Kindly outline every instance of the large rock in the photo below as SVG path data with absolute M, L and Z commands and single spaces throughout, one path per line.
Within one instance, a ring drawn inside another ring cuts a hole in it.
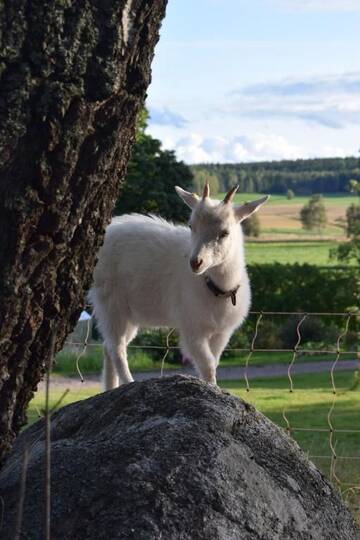
M 328 539 L 359 539 L 360 535 L 349 513 L 328 483 L 301 451 L 283 432 L 248 404 L 194 378 L 177 376 L 132 384 L 65 407 L 53 416 L 51 433 L 52 485 L 52 506 L 51 525 L 52 539 L 66 540 L 101 539 L 225 540 Z M 44 489 L 44 422 L 40 420 L 19 437 L 0 477 L 0 493 L 5 503 L 2 539 L 13 538 L 19 494 L 22 454 L 25 446 L 31 447 L 22 524 L 23 539 L 43 539 Z

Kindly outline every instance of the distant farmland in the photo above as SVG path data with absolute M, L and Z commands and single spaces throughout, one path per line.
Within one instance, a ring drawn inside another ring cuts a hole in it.
M 357 197 L 340 194 L 328 194 L 323 197 L 329 223 L 320 235 L 318 231 L 303 230 L 299 216 L 301 208 L 308 202 L 309 197 L 298 197 L 288 200 L 285 195 L 272 195 L 267 204 L 262 207 L 259 213 L 259 217 L 261 228 L 261 236 L 256 239 L 249 238 L 246 243 L 247 263 L 269 263 L 273 262 L 288 263 L 305 263 L 320 265 L 332 265 L 337 264 L 336 260 L 328 258 L 330 249 L 336 247 L 337 243 L 346 239 L 345 232 L 346 210 L 349 205 L 357 202 Z M 240 194 L 235 196 L 235 203 L 242 203 L 257 198 L 260 194 Z M 219 194 L 217 198 L 222 198 L 224 194 Z

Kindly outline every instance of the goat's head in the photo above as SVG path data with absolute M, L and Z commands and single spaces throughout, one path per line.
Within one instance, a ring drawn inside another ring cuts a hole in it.
M 190 265 L 194 273 L 201 274 L 210 268 L 222 264 L 234 250 L 239 248 L 239 243 L 242 239 L 239 223 L 256 211 L 267 201 L 268 196 L 239 206 L 231 204 L 238 186 L 229 191 L 221 202 L 210 198 L 209 186 L 206 182 L 202 197 L 176 186 L 176 192 L 185 203 L 192 211 L 189 223 L 191 230 L 191 240 Z

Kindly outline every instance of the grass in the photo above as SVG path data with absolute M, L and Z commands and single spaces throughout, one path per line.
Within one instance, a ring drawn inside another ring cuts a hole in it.
M 350 372 L 337 372 L 335 378 L 337 390 L 337 395 L 332 394 L 328 373 L 321 374 L 299 375 L 294 377 L 294 393 L 289 393 L 289 384 L 286 377 L 259 379 L 250 382 L 251 390 L 247 392 L 243 381 L 225 381 L 221 383 L 222 387 L 251 403 L 279 426 L 286 428 L 286 423 L 283 417 L 284 411 L 292 429 L 291 434 L 301 447 L 310 457 L 320 470 L 329 478 L 331 461 L 330 432 L 328 420 L 328 415 L 333 403 L 335 404 L 331 417 L 331 422 L 335 431 L 333 441 L 337 456 L 335 472 L 340 481 L 340 488 L 355 514 L 360 515 L 360 459 L 345 459 L 351 457 L 360 458 L 360 390 L 359 379 Z M 336 429 L 347 430 L 358 430 L 358 432 L 336 432 Z M 299 428 L 315 431 L 298 431 Z M 351 489 L 352 485 L 358 489 Z
M 329 260 L 329 249 L 336 246 L 336 242 L 345 241 L 346 210 L 349 205 L 358 202 L 358 197 L 345 194 L 334 194 L 325 194 L 323 199 L 326 210 L 328 224 L 320 231 L 303 229 L 300 218 L 300 210 L 309 200 L 310 196 L 297 196 L 292 199 L 288 200 L 285 195 L 271 195 L 267 204 L 262 207 L 258 215 L 260 220 L 261 234 L 259 240 L 267 242 L 267 247 L 254 247 L 250 244 L 249 254 L 250 262 L 253 262 L 252 256 L 254 251 L 254 262 L 261 261 L 264 255 L 264 250 L 269 252 L 268 261 L 278 260 L 282 262 L 292 262 L 295 257 L 298 262 L 308 262 L 314 264 L 335 264 Z M 300 245 L 297 254 L 293 251 L 297 248 L 291 243 L 299 240 L 311 243 L 311 252 L 316 249 L 315 245 L 319 246 L 320 250 L 317 256 L 304 250 L 300 251 Z M 250 194 L 239 194 L 235 196 L 235 203 L 239 204 L 249 200 L 260 198 L 260 194 L 254 193 Z M 277 241 L 289 241 L 292 255 L 288 261 L 286 254 L 286 248 L 278 246 Z M 223 194 L 217 196 L 222 199 Z M 262 251 L 257 254 L 258 250 Z
M 339 487 L 355 515 L 359 516 L 360 498 L 360 459 L 347 459 L 360 457 L 360 380 L 357 374 L 349 372 L 336 372 L 335 377 L 337 395 L 333 395 L 328 374 L 294 375 L 294 393 L 289 393 L 289 382 L 287 377 L 257 379 L 250 381 L 250 391 L 247 392 L 243 380 L 227 381 L 220 382 L 220 386 L 235 395 L 248 401 L 280 427 L 286 428 L 286 423 L 283 416 L 284 410 L 291 427 L 291 435 L 317 466 L 326 476 L 330 478 L 331 453 L 328 415 L 333 403 L 334 407 L 331 416 L 331 423 L 335 429 L 333 441 L 337 456 L 335 472 L 340 481 Z M 98 388 L 87 387 L 74 390 L 67 394 L 60 406 L 93 396 L 98 392 Z M 44 391 L 37 393 L 29 405 L 28 414 L 29 424 L 38 419 L 38 411 L 44 407 Z M 52 407 L 60 399 L 63 389 L 53 385 L 50 402 Z M 340 429 L 350 432 L 336 432 Z M 299 431 L 299 428 L 310 431 Z
M 91 387 L 85 387 L 77 389 L 71 389 L 71 385 L 69 382 L 69 392 L 63 397 L 65 389 L 53 385 L 50 389 L 50 393 L 49 406 L 50 410 L 61 401 L 60 407 L 68 405 L 74 402 L 89 398 L 95 395 L 99 392 L 99 388 L 97 386 Z M 39 419 L 42 415 L 45 405 L 45 392 L 40 389 L 35 395 L 28 407 L 27 414 L 28 425 L 30 425 Z
M 88 347 L 86 354 L 81 355 L 78 361 L 79 368 L 82 373 L 97 373 L 101 372 L 103 359 L 102 345 L 93 344 Z M 74 352 L 67 350 L 62 350 L 56 357 L 56 363 L 54 367 L 54 373 L 65 376 L 72 376 L 77 374 L 76 361 L 79 353 Z M 161 369 L 161 361 L 153 361 L 147 354 L 140 350 L 135 351 L 130 349 L 129 352 L 129 366 L 132 371 L 143 371 Z M 166 362 L 165 362 L 163 368 L 168 369 L 175 366 Z
M 103 357 L 101 345 L 92 345 L 88 347 L 88 352 L 80 357 L 78 364 L 82 374 L 89 374 L 100 373 L 102 366 L 102 361 Z M 129 365 L 132 372 L 156 370 L 160 373 L 161 367 L 161 361 L 153 361 L 151 357 L 144 352 L 138 350 L 134 351 L 129 348 Z M 286 352 L 264 352 L 254 352 L 251 357 L 249 365 L 262 366 L 274 364 L 287 364 L 291 361 L 292 353 Z M 64 376 L 77 376 L 76 362 L 77 353 L 64 350 L 57 355 L 53 373 Z M 230 355 L 223 355 L 220 365 L 222 367 L 227 367 L 244 366 L 248 353 L 244 351 Z M 336 356 L 335 354 L 304 354 L 297 356 L 296 362 L 308 362 L 334 360 Z M 164 370 L 182 367 L 178 364 L 164 362 Z M 353 354 L 342 353 L 341 359 L 355 359 Z
M 325 206 L 340 206 L 345 208 L 351 204 L 357 203 L 358 196 L 340 193 L 327 193 L 323 195 L 323 199 Z M 307 203 L 311 196 L 296 196 L 289 200 L 286 195 L 278 194 L 271 194 L 267 204 L 274 205 L 303 205 Z M 238 204 L 263 196 L 263 194 L 255 193 L 241 193 L 235 195 L 234 202 Z M 220 192 L 215 198 L 222 200 L 226 194 Z
M 330 249 L 336 247 L 336 243 L 332 242 L 314 242 L 289 241 L 285 242 L 246 242 L 245 247 L 246 260 L 248 264 L 260 264 L 278 262 L 283 264 L 305 263 L 323 266 L 335 265 L 339 263 L 334 259 L 330 259 L 329 255 Z
M 289 364 L 291 361 L 293 356 L 293 352 L 271 352 L 266 351 L 262 352 L 254 352 L 249 359 L 249 366 L 258 366 L 256 367 L 278 364 Z M 294 361 L 297 363 L 304 363 L 326 361 L 334 361 L 336 358 L 336 354 L 326 353 L 323 354 L 319 353 L 308 354 L 300 352 Z M 226 357 L 222 356 L 220 363 L 220 367 L 226 367 L 245 366 L 246 360 L 248 356 L 248 352 L 242 352 L 235 356 Z M 339 363 L 342 360 L 354 360 L 354 354 L 342 352 L 340 356 Z
M 299 228 L 298 224 L 295 222 L 292 228 L 284 226 L 279 225 L 279 227 L 263 227 L 261 230 L 262 235 L 265 236 L 273 235 L 274 237 L 277 235 L 294 235 L 298 236 L 300 241 L 305 241 L 303 240 L 312 241 L 316 240 L 321 242 L 328 241 L 328 237 L 338 238 L 344 235 L 343 229 L 338 226 L 328 226 L 321 230 L 320 236 L 317 231 L 307 230 L 308 229 Z M 261 242 L 261 235 L 258 240 Z

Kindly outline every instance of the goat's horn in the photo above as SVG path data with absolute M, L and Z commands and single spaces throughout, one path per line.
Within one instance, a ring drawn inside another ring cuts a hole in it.
M 204 186 L 202 198 L 203 200 L 209 197 L 210 193 L 210 189 L 208 181 L 207 180 Z
M 224 205 L 225 204 L 231 203 L 233 199 L 235 194 L 239 187 L 237 184 L 236 186 L 231 189 L 226 195 L 223 201 Z

